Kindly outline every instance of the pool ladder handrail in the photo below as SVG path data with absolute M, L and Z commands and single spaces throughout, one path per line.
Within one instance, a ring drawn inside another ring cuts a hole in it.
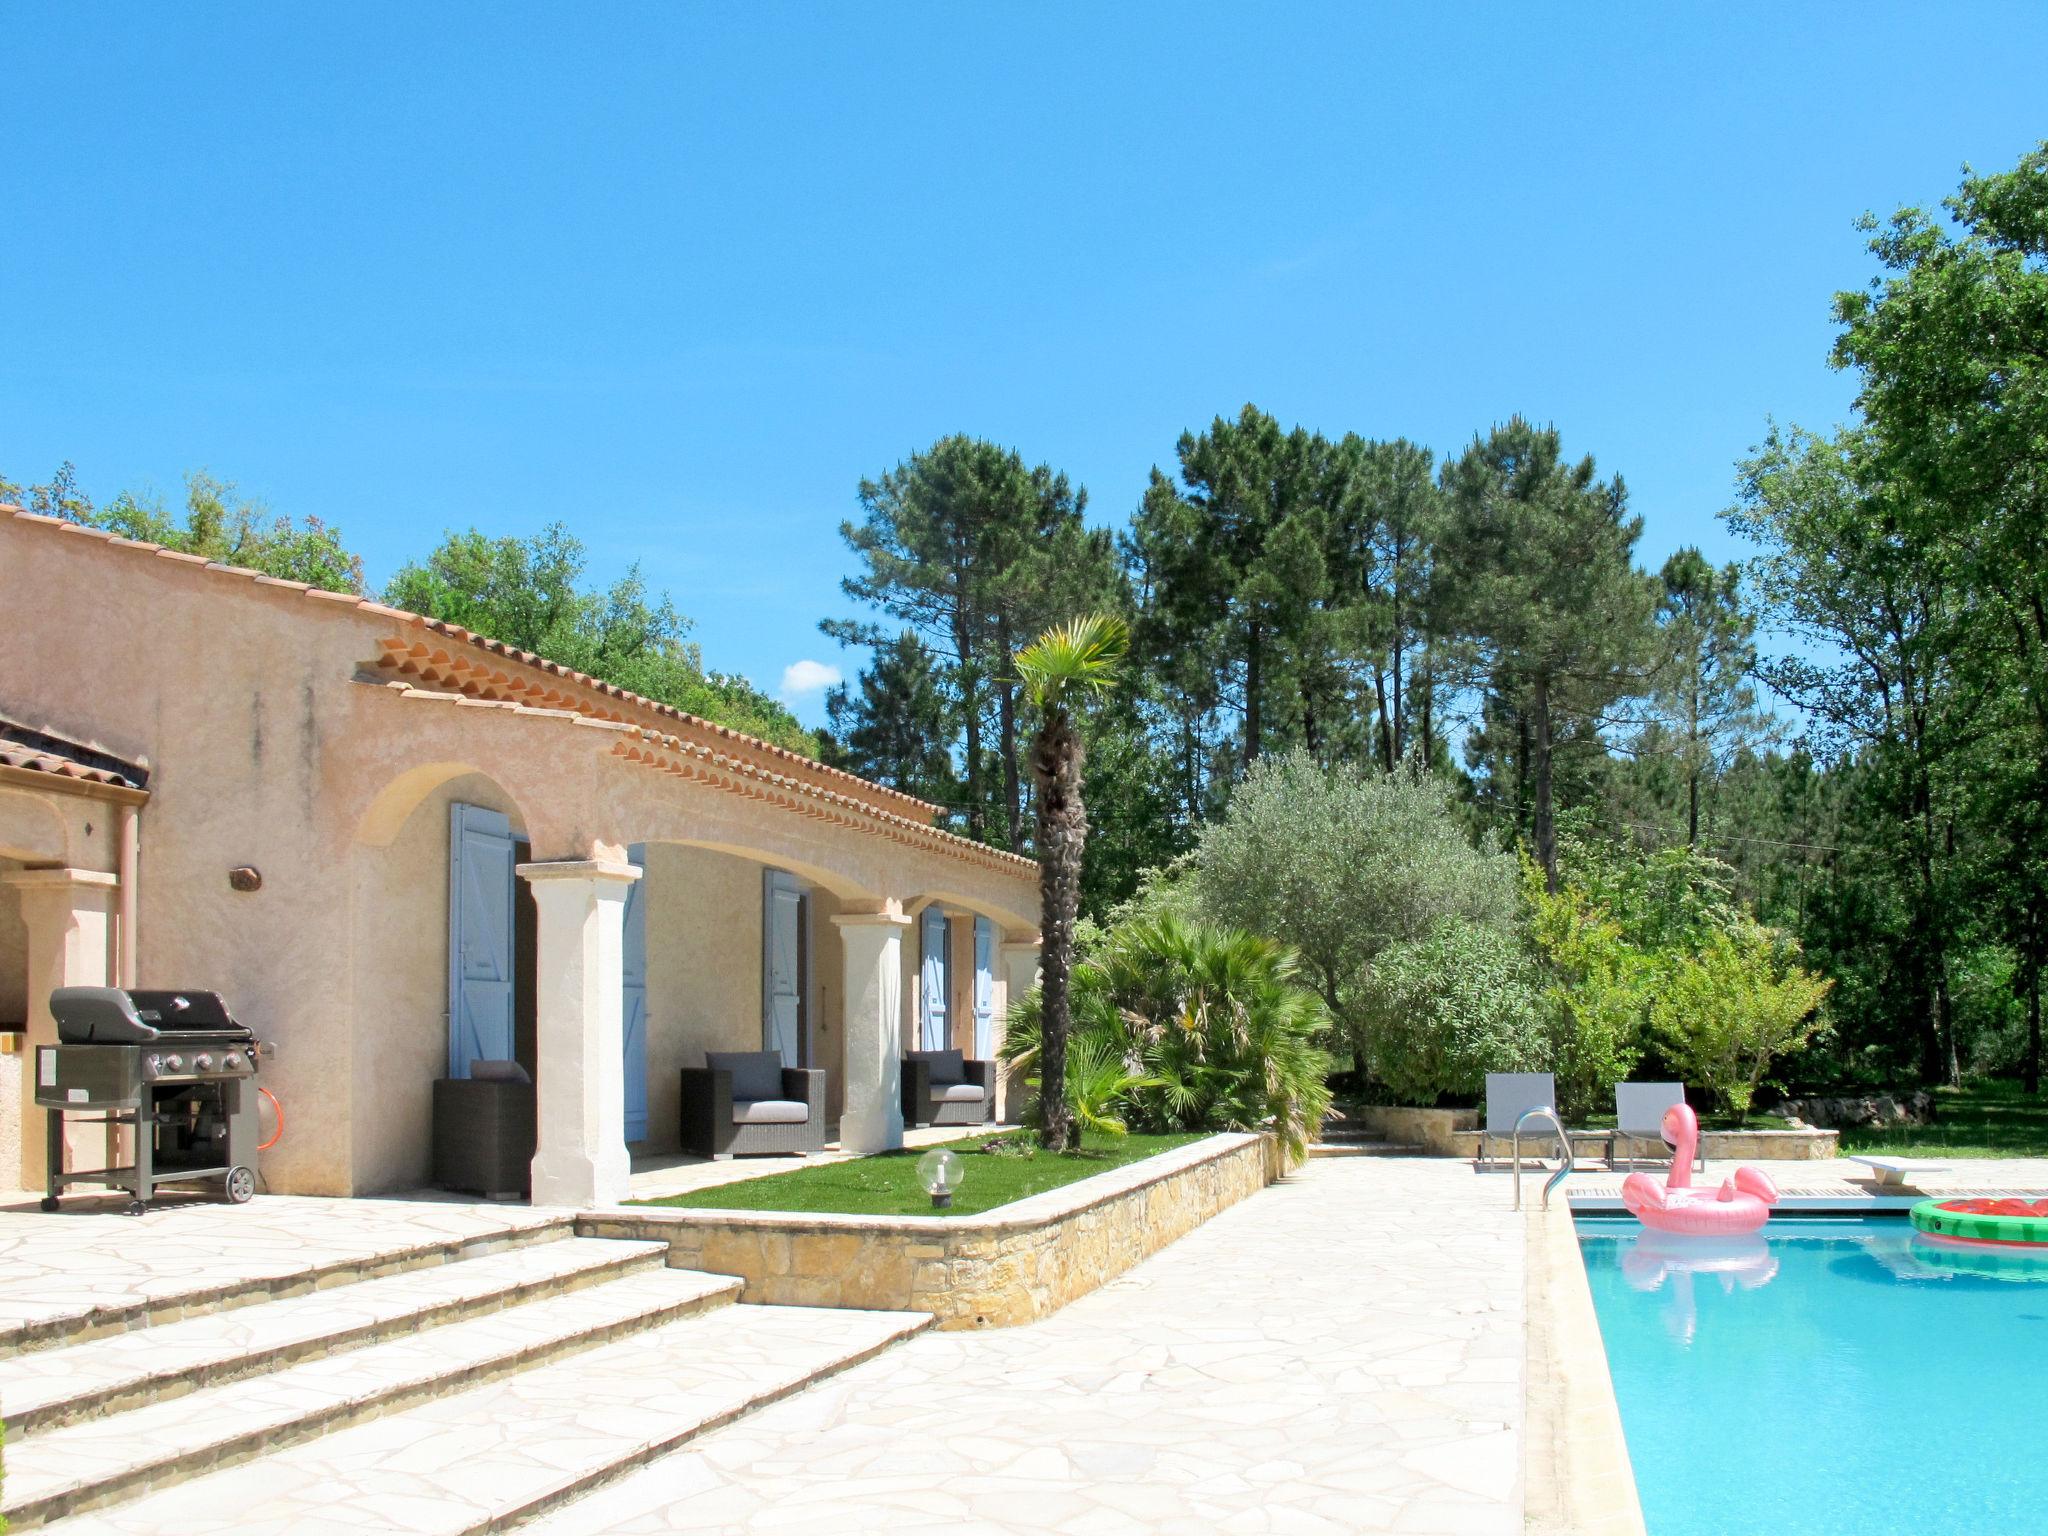
M 1521 1170 L 1520 1139 L 1523 1128 L 1530 1120 L 1540 1118 L 1549 1121 L 1561 1150 L 1561 1158 L 1557 1168 L 1546 1181 L 1543 1188 L 1543 1209 L 1547 1210 L 1552 1190 L 1575 1170 L 1575 1159 L 1570 1138 L 1554 1108 L 1549 1106 L 1538 1106 L 1523 1113 L 1514 1125 L 1512 1144 L 1513 1174 L 1513 1209 L 1520 1210 Z

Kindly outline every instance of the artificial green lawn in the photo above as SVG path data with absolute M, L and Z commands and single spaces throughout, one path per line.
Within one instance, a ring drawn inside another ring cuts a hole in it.
M 965 1172 L 950 1208 L 935 1210 L 917 1175 L 917 1161 L 933 1148 L 907 1149 L 839 1163 L 819 1165 L 634 1204 L 685 1208 L 766 1210 L 845 1214 L 962 1216 L 976 1214 L 1202 1139 L 1207 1133 L 1114 1136 L 1084 1133 L 1082 1147 L 1074 1153 L 1036 1152 L 1028 1156 L 994 1154 L 983 1149 L 987 1143 L 1020 1139 L 1020 1133 L 945 1143 L 961 1157 Z
M 1935 1090 L 1936 1107 L 1934 1124 L 1880 1129 L 1842 1129 L 1839 1144 L 1841 1153 L 1941 1158 L 2048 1157 L 2048 1096 L 2028 1095 L 2017 1083 L 1993 1081 Z

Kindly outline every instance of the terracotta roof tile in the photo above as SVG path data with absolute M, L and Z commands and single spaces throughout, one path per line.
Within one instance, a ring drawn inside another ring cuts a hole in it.
M 138 790 L 146 788 L 148 770 L 84 744 L 0 717 L 0 767 L 48 774 L 78 782 Z

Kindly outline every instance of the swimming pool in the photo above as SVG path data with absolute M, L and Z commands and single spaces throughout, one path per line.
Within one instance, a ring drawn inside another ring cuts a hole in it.
M 1774 1218 L 1763 1232 L 1739 1239 L 1684 1238 L 1645 1230 L 1637 1221 L 1578 1216 L 1579 1239 L 1612 1374 L 1649 1536 L 1886 1536 L 1967 1536 L 2048 1531 L 2048 1373 L 2048 1258 L 1928 1246 L 1902 1217 Z

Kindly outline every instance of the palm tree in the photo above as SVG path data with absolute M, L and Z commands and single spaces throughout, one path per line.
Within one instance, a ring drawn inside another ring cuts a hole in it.
M 1069 982 L 1087 823 L 1081 788 L 1085 747 L 1072 709 L 1082 695 L 1109 690 L 1128 644 L 1128 627 L 1120 617 L 1095 615 L 1050 628 L 1015 657 L 1019 681 L 1042 721 L 1029 753 L 1035 792 L 1041 899 L 1041 1035 L 1040 1070 L 1041 1142 L 1050 1149 L 1077 1146 L 1080 1132 L 1062 1090 L 1067 1079 L 1066 1050 L 1070 1021 Z

